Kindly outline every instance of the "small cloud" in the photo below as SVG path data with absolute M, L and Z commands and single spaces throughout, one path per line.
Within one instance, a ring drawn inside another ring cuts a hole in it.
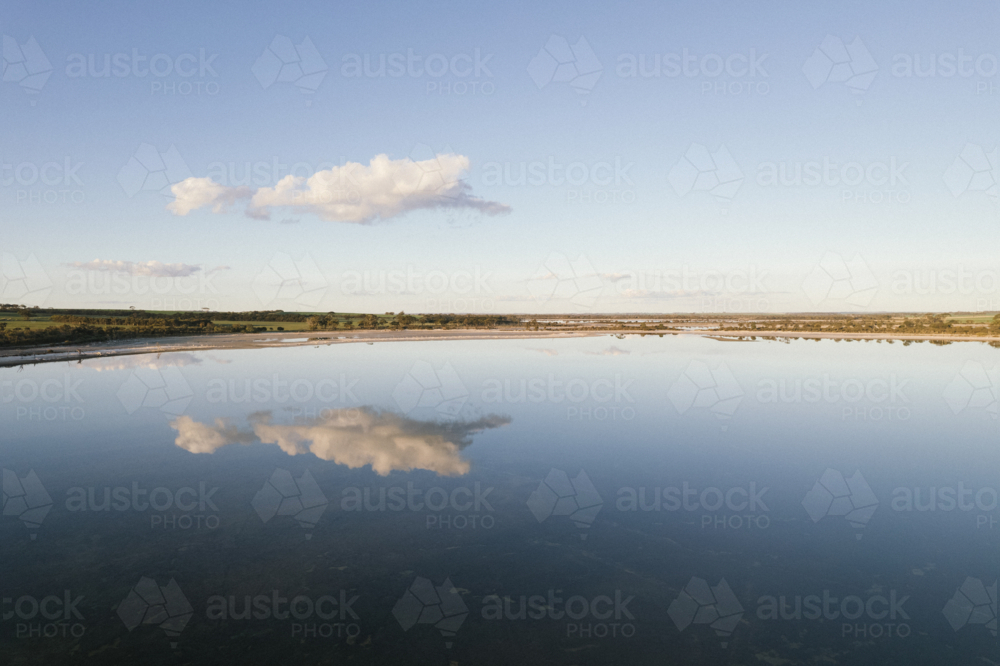
M 699 290 L 659 290 L 629 289 L 619 292 L 620 296 L 627 299 L 638 300 L 663 301 L 672 301 L 687 298 L 710 297 L 724 296 L 724 292 L 719 291 Z
M 202 266 L 179 263 L 167 264 L 157 261 L 138 262 L 126 261 L 102 260 L 97 259 L 89 262 L 74 262 L 63 265 L 86 271 L 105 271 L 119 273 L 125 273 L 136 276 L 159 277 L 188 277 L 202 270 Z M 229 270 L 224 266 L 212 269 L 209 273 L 215 272 L 219 270 Z
M 544 354 L 548 356 L 558 356 L 559 352 L 555 349 L 543 348 L 526 348 L 527 350 L 532 351 L 536 351 Z
M 199 356 L 186 352 L 176 352 L 162 355 L 158 354 L 141 354 L 100 358 L 85 359 L 80 363 L 83 367 L 101 372 L 106 371 L 116 371 L 130 369 L 143 369 L 157 370 L 167 367 L 178 367 L 201 364 L 202 360 Z
M 620 349 L 616 347 L 612 346 L 604 350 L 595 352 L 583 352 L 588 355 L 613 356 L 617 356 L 628 355 L 632 353 L 626 350 Z

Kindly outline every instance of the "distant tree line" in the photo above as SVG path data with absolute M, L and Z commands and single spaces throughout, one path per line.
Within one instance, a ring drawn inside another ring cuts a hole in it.
M 496 315 L 467 315 L 433 314 L 414 316 L 401 313 L 380 316 L 369 314 L 357 317 L 349 317 L 339 316 L 333 313 L 308 317 L 306 321 L 308 330 L 351 330 L 355 328 L 366 330 L 388 329 L 393 330 L 440 328 L 483 328 L 490 329 L 502 326 L 517 326 L 521 321 L 516 317 Z
M 127 339 L 233 333 L 253 333 L 266 331 L 268 327 L 256 327 L 250 324 L 242 325 L 222 325 L 202 320 L 145 319 L 135 320 L 127 325 L 99 325 L 87 322 L 75 322 L 75 326 L 67 323 L 60 326 L 51 326 L 43 328 L 23 328 L 11 327 L 5 322 L 0 322 L 0 347 L 8 347 L 65 344 L 76 344 Z
M 199 311 L 157 312 L 149 312 L 141 310 L 98 310 L 76 309 L 51 309 L 43 311 L 55 321 L 57 316 L 70 316 L 94 318 L 128 318 L 151 319 L 204 320 L 253 321 L 282 322 L 304 322 L 308 315 L 303 313 L 288 313 L 281 311 L 213 312 Z

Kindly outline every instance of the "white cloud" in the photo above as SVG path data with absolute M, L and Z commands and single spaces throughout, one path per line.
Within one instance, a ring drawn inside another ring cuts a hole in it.
M 272 208 L 281 207 L 313 213 L 328 221 L 356 223 L 369 223 L 376 220 L 387 220 L 419 209 L 456 208 L 473 209 L 489 216 L 510 212 L 506 205 L 472 196 L 471 186 L 461 178 L 469 170 L 469 158 L 460 155 L 443 154 L 427 160 L 415 161 L 409 158 L 394 160 L 383 154 L 372 158 L 369 165 L 350 162 L 306 177 L 287 175 L 273 187 L 263 187 L 254 192 L 245 187 L 230 188 L 216 183 L 208 178 L 189 178 L 171 187 L 176 200 L 167 206 L 170 211 L 181 216 L 200 208 L 209 207 L 216 213 L 224 212 L 238 200 L 249 199 L 245 214 L 256 219 L 270 219 Z
M 105 371 L 118 371 L 128 369 L 138 369 L 143 368 L 153 370 L 169 367 L 178 367 L 201 364 L 202 360 L 199 356 L 185 351 L 165 354 L 143 354 L 85 359 L 81 363 L 82 367 L 100 372 Z
M 614 356 L 628 355 L 632 353 L 630 351 L 621 349 L 614 346 L 612 346 L 604 350 L 595 352 L 589 351 L 584 352 L 585 354 L 590 355 Z
M 671 301 L 679 299 L 687 298 L 720 296 L 723 292 L 702 290 L 664 290 L 664 291 L 640 289 L 628 289 L 620 291 L 619 295 L 626 299 L 648 300 L 661 301 Z
M 532 351 L 536 351 L 544 354 L 548 356 L 558 356 L 559 354 L 558 350 L 547 348 L 526 348 L 527 350 Z
M 256 439 L 250 434 L 239 431 L 237 427 L 228 423 L 225 419 L 216 419 L 214 426 L 194 421 L 190 416 L 180 416 L 170 424 L 179 432 L 175 441 L 176 445 L 192 453 L 200 454 L 205 453 L 213 453 L 217 449 L 228 444 L 239 443 L 247 444 L 252 442 Z
M 211 206 L 213 213 L 220 213 L 227 212 L 229 208 L 235 204 L 237 200 L 251 198 L 252 190 L 247 187 L 229 187 L 216 183 L 209 178 L 190 177 L 171 186 L 171 192 L 175 196 L 175 200 L 167 205 L 167 209 L 179 216 L 185 216 L 192 211 L 204 207 Z
M 89 262 L 77 262 L 65 264 L 73 268 L 88 271 L 109 271 L 119 273 L 127 273 L 132 275 L 154 277 L 188 277 L 201 270 L 200 266 L 180 263 L 166 264 L 158 261 L 136 262 L 126 261 L 104 260 L 97 259 Z M 211 271 L 223 270 L 227 267 L 219 267 Z
M 170 424 L 177 432 L 176 445 L 193 453 L 212 453 L 219 448 L 232 444 L 248 444 L 257 440 L 266 444 L 275 444 L 288 455 L 311 453 L 321 459 L 335 462 L 353 469 L 370 465 L 377 474 L 384 476 L 395 470 L 410 471 L 417 469 L 430 470 L 444 476 L 464 475 L 470 471 L 470 462 L 460 456 L 461 450 L 472 443 L 472 435 L 484 430 L 505 425 L 511 421 L 508 417 L 486 416 L 476 421 L 442 424 L 415 420 L 389 412 L 378 412 L 368 408 L 331 410 L 327 418 L 294 424 L 272 424 L 270 414 L 263 412 L 250 415 L 251 432 L 238 430 L 223 419 L 217 419 L 214 425 L 197 422 L 186 416 L 179 417 Z

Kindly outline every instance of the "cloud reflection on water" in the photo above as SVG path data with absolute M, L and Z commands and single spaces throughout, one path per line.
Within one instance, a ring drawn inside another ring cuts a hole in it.
M 220 448 L 233 444 L 249 444 L 258 441 L 267 444 L 276 444 L 288 455 L 311 453 L 321 459 L 335 462 L 353 469 L 369 465 L 382 477 L 393 471 L 429 470 L 443 476 L 458 476 L 469 472 L 471 463 L 460 456 L 461 450 L 471 444 L 475 434 L 511 423 L 510 416 L 488 415 L 474 421 L 442 423 L 416 420 L 391 412 L 362 407 L 358 409 L 329 410 L 324 417 L 287 424 L 273 424 L 271 412 L 259 412 L 248 415 L 250 430 L 242 430 L 225 419 L 217 419 L 212 424 L 196 421 L 188 416 L 180 416 L 170 423 L 178 433 L 174 444 L 190 452 L 198 454 L 213 453 Z

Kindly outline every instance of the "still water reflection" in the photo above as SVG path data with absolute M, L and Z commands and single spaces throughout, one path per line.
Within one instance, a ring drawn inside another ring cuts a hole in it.
M 724 342 L 684 336 L 647 338 L 397 343 L 133 356 L 0 370 L 4 510 L 0 530 L 3 653 L 15 663 L 455 663 L 930 664 L 998 661 L 997 620 L 1000 351 L 985 345 L 809 341 Z

